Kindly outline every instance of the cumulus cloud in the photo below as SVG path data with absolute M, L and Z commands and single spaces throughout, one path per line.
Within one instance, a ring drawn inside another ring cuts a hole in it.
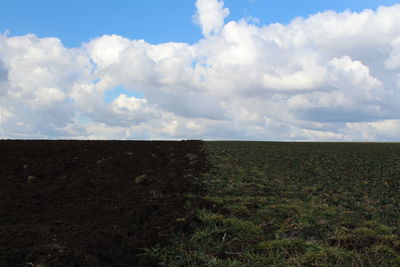
M 399 69 L 400 67 L 400 36 L 390 42 L 391 49 L 390 53 L 388 57 L 385 62 L 385 67 L 388 69 Z
M 8 70 L 7 70 L 1 60 L 0 62 L 0 96 L 1 96 L 7 93 L 7 89 L 8 75 Z
M 395 140 L 399 138 L 400 116 L 400 18 L 400 5 L 384 6 L 374 10 L 336 12 L 329 11 L 311 15 L 307 18 L 297 18 L 288 24 L 253 25 L 246 19 L 224 22 L 230 12 L 220 0 L 198 0 L 196 18 L 205 36 L 195 44 L 169 42 L 155 45 L 142 40 L 133 40 L 117 35 L 103 35 L 77 48 L 65 48 L 58 38 L 39 38 L 33 34 L 11 37 L 5 34 L 0 35 L 0 138 L 40 138 L 173 139 L 188 138 L 266 140 Z M 105 97 L 118 86 L 126 90 L 110 100 Z
M 194 18 L 197 23 L 201 26 L 204 36 L 208 36 L 211 34 L 220 32 L 221 29 L 224 23 L 224 19 L 229 15 L 229 9 L 224 7 L 224 2 L 216 0 L 197 0 L 196 3 L 197 12 Z

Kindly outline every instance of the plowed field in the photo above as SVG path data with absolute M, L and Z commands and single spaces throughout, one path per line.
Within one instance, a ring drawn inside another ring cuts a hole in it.
M 183 231 L 187 224 L 179 222 L 184 213 L 183 204 L 185 200 L 184 194 L 198 189 L 193 183 L 194 176 L 199 175 L 204 167 L 205 158 L 200 150 L 201 141 L 182 141 L 178 142 L 160 141 L 143 142 L 139 141 L 60 141 L 2 140 L 0 146 L 0 266 L 151 266 L 156 264 L 151 259 L 139 255 L 142 249 L 166 242 L 171 232 Z

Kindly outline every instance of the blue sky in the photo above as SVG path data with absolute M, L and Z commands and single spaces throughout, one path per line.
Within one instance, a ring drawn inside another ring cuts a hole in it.
M 246 0 L 68 0 L 0 0 L 0 138 L 77 139 L 164 139 L 251 140 L 364 141 L 400 141 L 400 21 L 400 2 L 389 0 L 288 1 Z
M 199 28 L 192 23 L 192 17 L 195 11 L 195 1 L 185 0 L 120 0 L 114 1 L 105 0 L 1 0 L 0 19 L 0 33 L 9 30 L 11 36 L 34 33 L 40 37 L 59 37 L 66 47 L 77 47 L 93 38 L 106 34 L 117 34 L 132 39 L 143 39 L 150 43 L 155 44 L 173 41 L 178 42 L 193 43 L 199 40 L 202 36 Z M 376 9 L 379 5 L 389 5 L 399 2 L 392 0 L 307 0 L 303 1 L 293 0 L 225 0 L 225 6 L 229 7 L 230 13 L 228 20 L 238 20 L 244 17 L 251 16 L 259 19 L 261 24 L 280 23 L 287 23 L 297 16 L 307 17 L 308 15 L 327 10 L 341 11 L 348 9 L 358 11 L 368 8 Z

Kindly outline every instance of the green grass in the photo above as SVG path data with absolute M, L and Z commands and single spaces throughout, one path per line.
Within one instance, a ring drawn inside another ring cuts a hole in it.
M 206 190 L 200 195 L 192 195 L 186 206 L 195 218 L 192 222 L 192 233 L 175 233 L 171 245 L 146 250 L 146 254 L 157 257 L 164 266 L 400 266 L 400 144 L 394 143 L 281 143 L 259 142 L 204 142 L 211 169 L 198 180 Z M 199 197 L 210 203 L 207 208 L 201 208 L 195 203 Z

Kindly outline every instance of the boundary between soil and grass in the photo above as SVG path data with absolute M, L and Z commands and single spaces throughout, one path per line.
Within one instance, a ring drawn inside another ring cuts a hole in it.
M 187 194 L 188 198 L 185 203 L 186 215 L 178 220 L 189 225 L 188 231 L 174 233 L 168 246 L 156 246 L 145 250 L 145 254 L 157 258 L 162 266 L 400 266 L 400 199 L 398 193 L 400 189 L 400 144 L 390 143 L 292 143 L 266 142 L 203 142 L 204 152 L 207 157 L 207 165 L 202 175 L 194 178 L 201 191 Z

